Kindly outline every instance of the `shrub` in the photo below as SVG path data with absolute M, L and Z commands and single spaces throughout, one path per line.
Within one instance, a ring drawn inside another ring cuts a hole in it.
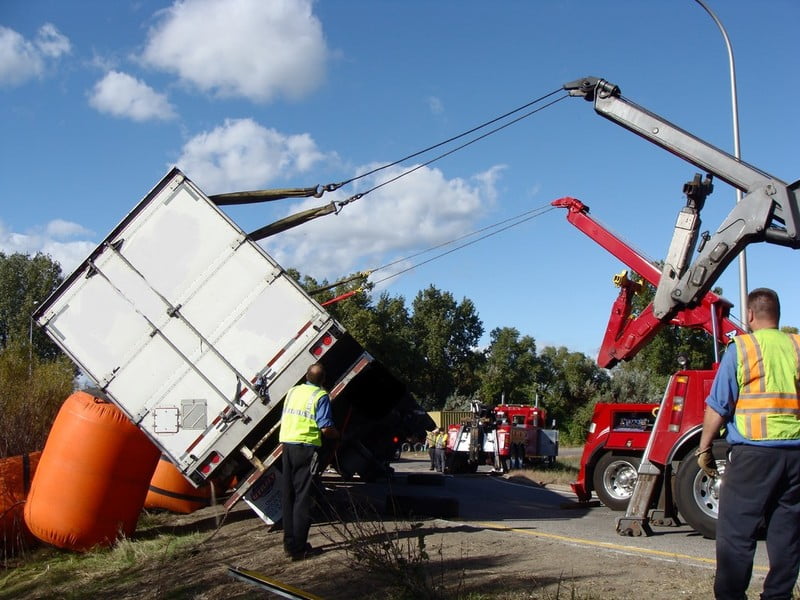
M 73 392 L 75 371 L 71 362 L 63 355 L 48 361 L 41 360 L 30 350 L 28 344 L 13 341 L 0 351 L 0 457 L 14 456 L 42 449 L 53 422 L 62 403 Z

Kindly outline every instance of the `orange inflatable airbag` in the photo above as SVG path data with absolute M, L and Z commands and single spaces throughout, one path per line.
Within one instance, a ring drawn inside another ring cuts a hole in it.
M 41 451 L 0 459 L 0 557 L 16 554 L 17 550 L 25 549 L 36 540 L 25 524 L 23 516 L 24 504 L 30 488 L 32 479 L 41 456 Z
M 175 465 L 167 458 L 162 456 L 156 468 L 150 483 L 144 506 L 150 509 L 162 509 L 181 514 L 188 514 L 200 509 L 211 505 L 214 499 L 212 484 L 207 483 L 197 489 L 189 482 Z
M 41 540 L 61 548 L 83 551 L 99 545 L 110 545 L 120 536 L 131 536 L 134 531 L 161 451 L 114 405 L 83 392 L 76 392 L 67 399 L 58 414 L 49 435 L 38 466 L 24 510 L 25 521 L 32 533 Z

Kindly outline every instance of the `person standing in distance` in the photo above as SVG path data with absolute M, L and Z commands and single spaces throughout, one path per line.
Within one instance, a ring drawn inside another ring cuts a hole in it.
M 435 464 L 435 470 L 441 473 L 444 473 L 446 469 L 446 456 L 447 436 L 447 432 L 442 430 L 440 427 L 435 430 L 436 435 L 435 440 L 435 452 L 434 456 Z
M 279 440 L 282 444 L 282 492 L 283 536 L 284 552 L 294 560 L 300 560 L 322 552 L 317 548 L 313 548 L 307 541 L 311 520 L 313 478 L 317 470 L 322 438 L 336 439 L 340 436 L 332 418 L 329 395 L 323 388 L 325 377 L 324 367 L 319 363 L 313 363 L 307 370 L 305 383 L 292 387 L 285 397 L 279 436 Z
M 766 542 L 770 568 L 763 585 L 762 599 L 791 599 L 800 565 L 800 336 L 779 331 L 780 305 L 777 293 L 767 287 L 750 291 L 747 300 L 746 318 L 752 333 L 735 337 L 722 359 L 708 398 L 700 444 L 696 452 L 699 466 L 710 476 L 717 476 L 711 445 L 721 428 L 726 427 L 726 437 L 731 446 L 721 486 L 716 534 L 716 569 L 714 590 L 717 600 L 745 600 L 752 573 L 757 534 L 762 522 L 766 524 Z
M 435 428 L 431 431 L 427 432 L 426 437 L 426 444 L 428 451 L 430 461 L 430 465 L 429 470 L 433 471 L 436 467 L 435 456 L 435 449 L 436 437 L 438 433 L 439 429 Z

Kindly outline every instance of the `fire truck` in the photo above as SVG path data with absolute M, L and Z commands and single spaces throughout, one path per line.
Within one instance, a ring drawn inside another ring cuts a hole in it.
M 800 181 L 789 184 L 734 157 L 622 97 L 619 87 L 600 78 L 586 77 L 563 85 L 568 94 L 592 102 L 597 113 L 707 172 L 705 178 L 698 174 L 682 188 L 687 200 L 678 217 L 663 268 L 659 269 L 633 252 L 587 218 L 588 209 L 570 198 L 555 202 L 569 209 L 568 219 L 656 287 L 654 301 L 635 318 L 631 318 L 630 300 L 638 285 L 621 276 L 618 281 L 621 291 L 614 305 L 598 361 L 599 366 L 608 367 L 632 357 L 665 324 L 702 327 L 712 335 L 718 356 L 719 344 L 742 330 L 728 319 L 730 303 L 710 292 L 716 280 L 742 249 L 754 242 L 767 242 L 795 249 L 800 248 L 800 203 L 797 198 Z M 705 537 L 714 537 L 719 489 L 723 481 L 727 449 L 724 440 L 714 440 L 713 452 L 720 476 L 711 478 L 699 469 L 693 455 L 701 434 L 705 400 L 716 372 L 713 368 L 700 371 L 680 370 L 671 377 L 659 406 L 613 405 L 599 407 L 584 450 L 581 473 L 574 487 L 580 499 L 586 500 L 595 482 L 607 483 L 604 493 L 614 489 L 619 497 L 629 491 L 625 515 L 617 519 L 616 530 L 621 535 L 651 535 L 651 525 L 675 526 L 683 519 Z M 714 233 L 700 233 L 700 214 L 715 177 L 744 192 L 742 197 Z
M 480 465 L 492 465 L 494 472 L 507 472 L 514 459 L 526 463 L 538 460 L 550 464 L 554 462 L 558 452 L 558 430 L 545 428 L 547 415 L 546 410 L 538 406 L 514 404 L 501 404 L 490 409 L 477 402 L 472 405 L 472 417 L 457 424 L 449 425 L 447 433 L 446 468 L 449 473 L 475 473 Z

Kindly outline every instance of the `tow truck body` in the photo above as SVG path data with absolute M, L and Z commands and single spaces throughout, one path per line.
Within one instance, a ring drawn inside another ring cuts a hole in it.
M 659 405 L 651 403 L 600 403 L 595 407 L 583 451 L 577 479 L 570 485 L 581 502 L 589 501 L 594 493 L 608 507 L 619 511 L 626 510 L 636 484 L 643 455 L 656 424 Z M 614 283 L 621 289 L 611 309 L 609 321 L 597 359 L 598 366 L 608 368 L 633 357 L 665 325 L 703 329 L 713 337 L 717 348 L 743 331 L 730 317 L 731 302 L 713 292 L 707 292 L 696 306 L 679 309 L 667 323 L 654 317 L 652 303 L 636 315 L 632 314 L 632 298 L 642 290 L 643 283 L 630 277 L 626 270 L 614 277 Z M 664 395 L 670 417 L 667 434 L 655 436 L 658 443 L 652 454 L 658 460 L 665 460 L 665 450 L 672 449 L 679 438 L 694 439 L 698 425 L 702 423 L 704 402 L 715 373 L 713 368 L 709 370 L 680 370 L 670 381 Z M 566 208 L 568 221 L 628 266 L 650 285 L 657 286 L 661 275 L 659 268 L 589 215 L 589 208 L 575 198 L 563 198 L 552 202 L 553 206 Z M 709 496 L 703 501 L 707 512 L 715 510 L 717 487 L 702 491 Z M 669 453 L 669 463 L 675 456 L 679 461 L 686 448 L 678 447 Z
M 701 309 L 701 326 L 711 333 L 716 345 L 728 335 L 741 332 L 737 326 L 723 327 L 731 303 L 713 300 L 708 294 L 723 271 L 743 248 L 752 243 L 767 242 L 795 249 L 800 248 L 800 204 L 798 200 L 800 181 L 789 184 L 738 159 L 679 128 L 668 121 L 623 98 L 617 86 L 599 78 L 587 77 L 563 85 L 569 94 L 592 102 L 597 113 L 705 171 L 705 179 L 698 174 L 682 188 L 688 200 L 679 213 L 663 267 L 654 282 L 652 269 L 623 260 L 656 287 L 655 299 L 639 317 L 628 322 L 626 312 L 630 307 L 628 295 L 634 292 L 632 284 L 623 286 L 615 305 L 598 362 L 603 367 L 631 357 L 660 327 L 693 310 Z M 686 521 L 706 537 L 714 537 L 717 496 L 724 472 L 725 444 L 715 442 L 714 453 L 721 477 L 709 478 L 699 469 L 691 453 L 697 446 L 702 425 L 705 401 L 715 373 L 713 368 L 706 371 L 680 371 L 671 377 L 641 455 L 633 451 L 639 460 L 636 479 L 625 516 L 616 520 L 619 535 L 648 535 L 651 524 L 678 525 L 678 508 Z M 744 195 L 713 234 L 700 233 L 700 213 L 707 197 L 713 190 L 713 176 L 742 191 Z
M 554 462 L 558 452 L 558 430 L 545 428 L 547 416 L 546 410 L 537 406 L 514 404 L 499 404 L 491 410 L 476 402 L 472 408 L 473 414 L 471 418 L 449 426 L 447 431 L 446 470 L 451 473 L 475 473 L 480 465 L 492 465 L 495 472 L 507 472 L 513 458 L 523 462 L 538 460 L 549 463 Z

